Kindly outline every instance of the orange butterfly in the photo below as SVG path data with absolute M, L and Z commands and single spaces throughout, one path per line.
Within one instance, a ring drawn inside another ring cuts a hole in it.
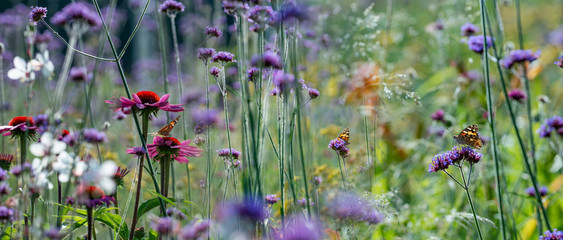
M 349 144 L 349 134 L 350 136 L 349 128 L 346 128 L 339 134 L 338 138 L 341 139 L 347 143 L 345 144 Z
M 173 129 L 175 125 L 178 121 L 181 115 L 179 115 L 172 121 L 163 127 L 158 131 L 157 135 L 160 135 L 165 137 L 169 137 L 170 135 L 171 130 Z
M 483 143 L 478 133 L 478 126 L 476 125 L 471 125 L 467 127 L 457 136 L 454 135 L 453 137 L 456 142 L 460 144 L 467 145 L 468 145 L 474 148 L 479 149 L 483 146 Z

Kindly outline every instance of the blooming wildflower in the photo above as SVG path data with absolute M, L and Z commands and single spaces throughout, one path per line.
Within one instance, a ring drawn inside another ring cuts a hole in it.
M 470 36 L 467 42 L 469 49 L 475 52 L 480 54 L 483 53 L 484 49 L 483 35 L 478 35 L 476 36 Z M 493 43 L 493 39 L 491 37 L 487 36 L 486 39 L 487 49 L 491 47 Z
M 75 201 L 75 198 L 71 196 L 70 196 L 66 198 L 64 203 L 67 205 L 71 205 L 70 206 L 74 205 Z
M 283 67 L 283 62 L 280 56 L 276 53 L 274 51 L 268 50 L 267 52 L 266 50 L 262 56 L 258 56 L 258 55 L 252 57 L 251 61 L 251 65 L 255 67 L 262 67 L 269 68 L 282 69 Z
M 8 78 L 15 80 L 20 80 L 22 83 L 31 81 L 35 80 L 35 73 L 33 72 L 32 65 L 30 62 L 26 62 L 22 57 L 16 56 L 13 60 L 14 68 L 10 70 L 9 70 L 7 74 Z
M 230 153 L 230 157 L 229 154 L 229 148 L 225 148 L 216 151 L 219 157 L 221 157 L 225 159 L 239 159 L 241 152 L 236 150 L 232 148 L 231 147 Z
M 538 130 L 539 135 L 543 138 L 547 138 L 550 137 L 552 132 L 555 131 L 558 135 L 563 136 L 563 118 L 559 116 L 555 116 L 553 117 L 545 120 L 544 124 L 542 124 Z
M 313 182 L 315 186 L 319 186 L 323 181 L 323 180 L 322 176 L 316 176 L 313 178 Z
M 222 31 L 216 26 L 210 27 L 212 26 L 207 26 L 205 29 L 204 33 L 209 37 L 214 37 L 218 38 L 222 36 Z
M 284 230 L 283 235 L 283 240 L 318 240 L 322 239 L 322 227 L 320 223 L 312 220 L 308 220 L 303 217 L 296 217 L 295 221 L 289 221 L 289 223 Z
M 431 114 L 431 119 L 437 121 L 442 122 L 446 119 L 444 119 L 445 114 L 444 110 L 440 109 L 435 112 Z
M 82 67 L 72 67 L 70 71 L 70 79 L 74 82 L 83 82 L 88 80 L 89 79 L 86 68 Z
M 308 88 L 308 93 L 310 98 L 312 99 L 316 99 L 320 94 L 320 93 L 317 89 L 313 88 Z
M 530 62 L 534 61 L 539 58 L 540 54 L 540 53 L 539 49 L 535 54 L 534 52 L 533 54 L 531 50 L 522 50 L 518 49 L 516 50 L 512 50 L 509 54 L 509 55 L 502 59 L 501 62 L 503 67 L 508 69 L 512 67 L 515 63 L 523 63 L 527 61 Z
M 4 153 L 0 154 L 0 168 L 2 168 L 4 170 L 9 171 L 12 165 L 14 157 L 12 154 L 7 154 Z
M 540 239 L 538 240 L 562 240 L 563 238 L 563 231 L 560 231 L 554 228 L 552 232 L 548 231 L 544 232 L 544 234 L 538 238 Z
M 115 202 L 114 198 L 110 196 L 106 196 L 104 192 L 101 188 L 94 186 L 90 186 L 82 184 L 76 188 L 76 197 L 79 204 L 84 205 L 89 208 L 94 208 L 98 206 L 104 205 L 104 203 L 109 206 L 111 202 Z
M 0 197 L 2 197 L 8 195 L 11 191 L 12 190 L 7 183 L 1 183 L 0 186 Z
M 518 89 L 514 89 L 510 91 L 508 95 L 509 98 L 521 103 L 526 99 L 526 95 L 522 90 Z
M 295 79 L 294 75 L 287 73 L 285 73 L 281 70 L 275 70 L 273 73 L 273 80 L 272 80 L 274 85 L 277 89 L 277 94 L 281 94 L 288 93 L 289 90 L 293 87 L 295 83 Z
M 160 235 L 165 236 L 172 234 L 178 231 L 179 227 L 179 223 L 177 221 L 170 217 L 161 217 L 156 219 L 156 220 L 151 222 L 151 228 L 153 229 L 160 234 Z
M 237 160 L 238 161 L 233 161 L 232 164 L 233 168 L 237 168 L 240 167 L 241 163 L 241 161 Z
M 9 177 L 8 171 L 4 170 L 5 169 L 0 169 L 0 182 L 2 182 L 8 179 Z
M 543 197 L 547 195 L 548 193 L 548 188 L 546 186 L 542 186 L 542 187 L 538 189 L 540 196 Z M 533 187 L 529 187 L 526 189 L 526 193 L 531 197 L 534 197 L 535 195 L 534 187 L 532 186 Z
M 44 114 L 40 114 L 33 117 L 35 124 L 38 128 L 35 130 L 40 134 L 42 134 L 47 131 L 47 130 L 49 126 L 49 120 L 48 115 Z
M 349 156 L 350 155 L 349 151 L 351 150 L 347 147 L 348 144 L 343 140 L 339 138 L 337 138 L 335 139 L 330 141 L 328 148 L 332 149 L 338 153 L 342 158 L 345 158 Z
M 266 203 L 270 205 L 272 205 L 278 202 L 281 199 L 275 194 L 270 194 L 272 195 L 267 195 L 265 198 Z
M 87 165 L 82 161 L 78 163 L 74 170 L 75 170 L 74 174 L 81 177 L 82 183 L 86 185 L 91 186 L 99 187 L 104 193 L 109 195 L 113 194 L 115 190 L 116 184 L 114 180 L 114 174 L 116 171 L 117 167 L 113 161 L 109 160 L 104 161 L 101 165 L 96 160 L 91 160 L 87 162 Z
M 438 171 L 447 169 L 452 163 L 451 159 L 447 158 L 446 158 L 444 154 L 439 154 L 434 157 L 433 156 L 432 162 L 429 166 L 428 172 L 436 172 Z
M 124 112 L 120 111 L 116 112 L 115 111 L 113 118 L 114 119 L 120 121 L 126 118 L 127 116 Z
M 181 142 L 175 138 L 171 137 L 161 137 L 157 135 L 153 140 L 153 143 L 147 145 L 148 150 L 150 157 L 158 160 L 164 157 L 175 160 L 181 163 L 188 163 L 190 160 L 186 157 L 200 157 L 203 150 L 194 146 L 190 146 L 191 140 L 189 139 Z
M 276 24 L 278 16 L 276 12 L 269 6 L 256 5 L 250 9 L 247 16 L 248 21 L 255 24 L 250 28 L 251 31 L 258 32 L 265 30 L 268 25 L 272 26 Z
M 83 130 L 84 140 L 89 143 L 100 143 L 107 142 L 107 137 L 105 133 L 97 130 L 93 128 L 88 128 L 90 129 L 85 129 Z
M 115 172 L 113 178 L 116 184 L 116 186 L 124 186 L 124 180 L 125 176 L 131 171 L 129 169 L 125 168 L 118 167 Z
M 378 223 L 381 221 L 374 221 L 375 216 L 377 216 L 377 219 L 383 219 L 383 215 L 379 214 L 376 210 L 372 203 L 371 203 L 365 198 L 360 197 L 353 193 L 342 193 L 329 202 L 329 214 L 336 218 L 347 221 L 354 222 L 359 222 L 363 221 L 369 223 Z
M 562 55 L 558 58 L 558 62 L 557 60 L 554 64 L 560 67 L 561 68 L 563 68 L 563 55 Z
M 183 12 L 185 8 L 185 7 L 182 3 L 175 0 L 166 0 L 165 2 L 161 4 L 159 8 L 159 12 L 165 13 L 169 14 L 174 15 L 179 12 Z
M 212 67 L 209 71 L 210 71 L 210 74 L 216 78 L 218 77 L 221 71 L 220 69 L 216 67 Z
M 214 62 L 220 62 L 223 64 L 230 62 L 236 62 L 235 58 L 234 60 L 235 55 L 231 53 L 222 51 L 221 51 L 214 54 L 213 53 L 212 60 Z
M 146 152 L 144 148 L 141 146 L 137 146 L 132 148 L 126 149 L 126 153 L 131 154 L 132 154 L 136 157 L 140 157 L 144 156 Z
M 215 53 L 215 49 L 211 48 L 199 48 L 198 51 L 198 58 L 204 61 L 205 62 L 207 62 L 209 58 L 211 58 Z
M 40 71 L 43 76 L 47 78 L 51 76 L 52 75 L 54 71 L 54 67 L 53 63 L 49 60 L 49 53 L 46 49 L 43 53 L 37 53 L 35 58 L 30 60 L 30 64 L 33 71 Z
M 210 220 L 201 220 L 197 221 L 194 221 L 191 223 L 187 225 L 180 231 L 179 236 L 181 240 L 192 240 L 205 239 L 205 237 L 208 233 L 210 226 L 211 225 Z
M 179 209 L 174 207 L 170 207 L 166 209 L 166 215 L 170 217 L 172 217 L 176 216 L 177 219 L 182 220 L 186 219 L 188 217 Z
M 27 133 L 29 138 L 34 139 L 36 132 L 36 128 L 35 123 L 32 117 L 19 116 L 13 118 L 8 124 L 7 126 L 0 126 L 0 133 L 3 133 L 3 136 L 22 137 Z
M 235 0 L 223 0 L 222 5 L 223 8 L 225 13 L 229 15 L 233 15 L 234 16 L 239 10 L 244 11 L 248 10 L 249 7 L 248 4 L 243 1 Z
M 68 145 L 69 147 L 73 147 L 78 140 L 79 134 L 78 132 L 73 132 L 71 133 L 67 130 L 63 129 L 60 141 L 62 141 Z
M 303 22 L 309 19 L 311 15 L 308 11 L 308 7 L 301 5 L 296 4 L 295 1 L 288 1 L 282 8 L 281 13 L 281 17 L 278 19 L 282 21 L 282 22 L 289 23 Z
M 150 91 L 141 91 L 132 95 L 133 99 L 129 99 L 124 97 L 120 97 L 119 99 L 108 100 L 104 101 L 112 106 L 109 107 L 115 111 L 121 111 L 127 114 L 124 110 L 130 108 L 139 111 L 139 115 L 155 115 L 160 110 L 171 112 L 180 112 L 184 110 L 182 106 L 178 104 L 169 104 L 168 99 L 171 95 L 166 94 L 161 97 L 155 93 Z
M 90 27 L 97 27 L 101 25 L 101 21 L 93 10 L 93 5 L 83 2 L 74 2 L 67 5 L 61 10 L 52 17 L 51 22 L 57 25 L 64 25 L 76 23 L 80 24 L 79 34 L 84 32 Z
M 37 7 L 33 7 L 29 14 L 29 20 L 35 24 L 39 21 L 46 17 L 47 13 L 47 8 L 43 7 L 41 7 L 35 6 Z
M 307 202 L 306 198 L 302 198 L 302 199 L 297 200 L 298 204 L 302 206 L 306 206 Z M 309 201 L 310 205 L 314 205 L 314 201 L 313 203 L 312 199 L 309 199 Z
M 60 233 L 60 229 L 55 227 L 44 232 L 43 234 L 46 239 L 55 240 L 59 240 L 63 238 L 64 236 L 64 235 Z
M 16 217 L 15 210 L 2 205 L 1 207 L 0 205 L 0 222 L 6 223 L 11 222 L 16 220 Z
M 473 35 L 480 30 L 479 29 L 479 28 L 474 25 L 473 24 L 468 22 L 461 26 L 461 30 L 462 36 L 468 37 Z
M 256 80 L 258 77 L 259 73 L 259 69 L 255 67 L 252 67 L 247 70 L 248 80 L 252 82 L 256 81 Z
M 215 109 L 211 109 L 207 110 L 198 108 L 191 111 L 191 117 L 193 121 L 197 126 L 200 126 L 204 129 L 211 126 L 216 124 L 220 121 L 219 117 L 219 113 L 220 112 Z

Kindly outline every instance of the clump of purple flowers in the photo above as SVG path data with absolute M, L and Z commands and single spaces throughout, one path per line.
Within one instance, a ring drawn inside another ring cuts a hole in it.
M 546 138 L 550 137 L 552 132 L 555 131 L 559 136 L 563 136 L 563 118 L 559 116 L 554 116 L 554 117 L 547 119 L 540 127 L 537 132 L 538 132 L 541 138 Z
M 510 91 L 508 95 L 509 97 L 509 98 L 521 103 L 526 99 L 526 95 L 522 90 L 518 89 L 514 89 Z
M 97 15 L 93 10 L 93 5 L 83 2 L 74 2 L 67 5 L 60 11 L 56 13 L 51 20 L 53 24 L 60 25 L 65 25 L 75 23 L 83 23 L 90 27 L 97 27 L 101 25 L 101 22 Z
M 552 232 L 548 231 L 544 232 L 544 234 L 538 238 L 540 239 L 538 240 L 559 240 L 563 239 L 563 231 L 560 231 L 554 228 Z
M 270 194 L 272 195 L 267 195 L 265 198 L 266 203 L 270 205 L 272 205 L 278 202 L 281 199 L 275 194 Z
M 534 61 L 539 58 L 540 54 L 539 50 L 534 53 L 530 50 L 523 50 L 517 49 L 519 50 L 512 50 L 509 54 L 509 55 L 502 59 L 501 62 L 503 67 L 509 69 L 510 67 L 511 69 L 514 64 L 519 63 L 523 63 L 527 61 L 530 62 Z
M 256 5 L 249 10 L 248 15 L 248 21 L 255 24 L 250 27 L 250 31 L 259 32 L 265 30 L 268 25 L 273 26 L 277 21 L 278 16 L 276 12 L 269 6 Z
M 289 92 L 289 90 L 293 87 L 295 83 L 295 79 L 294 75 L 289 73 L 285 73 L 281 70 L 275 70 L 273 73 L 273 83 L 275 86 L 276 93 L 282 95 Z
M 107 142 L 108 139 L 107 138 L 106 134 L 103 132 L 101 132 L 93 128 L 89 128 L 91 129 L 85 129 L 83 130 L 84 140 L 89 143 L 100 143 Z
M 47 8 L 43 7 L 41 7 L 35 6 L 37 7 L 33 7 L 29 14 L 29 20 L 32 22 L 36 23 L 46 17 L 47 13 Z
M 231 148 L 229 152 L 229 148 L 226 148 L 218 150 L 217 151 L 218 156 L 223 158 L 226 159 L 239 159 L 241 152 L 236 150 L 232 148 Z M 230 155 L 229 153 L 230 151 Z
M 563 68 L 563 55 L 561 55 L 556 62 L 553 63 L 561 68 Z
M 199 48 L 198 51 L 198 58 L 202 60 L 206 63 L 215 53 L 215 49 L 211 48 Z
M 178 231 L 179 227 L 179 223 L 177 221 L 170 217 L 162 217 L 157 219 L 151 223 L 151 228 L 152 228 L 160 234 L 164 236 L 166 236 L 174 233 Z
M 483 35 L 478 35 L 476 36 L 470 36 L 467 42 L 469 49 L 477 53 L 482 54 L 484 50 L 484 48 Z M 486 39 L 487 49 L 491 47 L 493 43 L 493 39 L 491 37 L 487 36 Z
M 253 56 L 251 60 L 251 65 L 255 67 L 263 67 L 267 68 L 271 67 L 277 69 L 282 69 L 283 67 L 283 62 L 280 56 L 276 53 L 274 51 L 268 50 L 267 52 L 266 50 L 262 56 Z
M 546 186 L 542 186 L 542 187 L 538 189 L 540 196 L 542 197 L 546 196 L 548 192 L 548 188 Z M 533 186 L 526 188 L 526 192 L 530 197 L 534 197 L 535 195 L 534 187 Z
M 347 147 L 348 143 L 347 143 L 343 140 L 339 138 L 337 138 L 335 139 L 330 141 L 328 148 L 332 149 L 333 150 L 340 156 L 343 158 L 345 158 L 349 156 L 350 154 L 350 149 Z
M 454 146 L 451 150 L 444 153 L 438 154 L 433 157 L 432 161 L 429 165 L 428 172 L 436 172 L 447 169 L 451 165 L 459 166 L 465 161 L 469 162 L 472 165 L 479 162 L 482 157 L 482 154 L 469 147 L 464 147 Z
M 165 13 L 170 15 L 174 15 L 179 12 L 183 12 L 185 8 L 185 6 L 181 3 L 175 0 L 166 0 L 165 2 L 161 4 L 159 8 L 159 12 Z
M 344 192 L 337 195 L 329 204 L 329 214 L 332 216 L 341 220 L 353 222 L 365 222 L 369 224 L 375 224 L 379 223 L 384 220 L 385 216 L 377 211 L 373 203 L 372 203 L 365 198 L 359 196 L 353 193 Z
M 478 28 L 474 25 L 473 24 L 468 22 L 461 26 L 462 37 L 463 36 L 468 37 L 473 35 L 479 31 L 479 28 Z
M 305 219 L 304 217 L 296 217 L 295 221 L 288 221 L 290 222 L 283 232 L 283 240 L 315 240 L 322 239 L 322 230 L 320 222 Z
M 221 62 L 221 64 L 223 64 L 229 62 L 236 62 L 235 58 L 234 60 L 235 55 L 231 53 L 222 51 L 213 54 L 212 59 L 213 62 Z
M 209 26 L 205 28 L 204 33 L 209 37 L 214 37 L 218 38 L 222 36 L 222 31 L 216 26 L 210 27 L 212 26 Z
M 187 225 L 180 231 L 179 235 L 180 239 L 184 240 L 188 240 L 205 239 L 206 236 L 211 225 L 211 222 L 208 220 L 202 220 L 198 221 L 194 221 L 191 223 Z

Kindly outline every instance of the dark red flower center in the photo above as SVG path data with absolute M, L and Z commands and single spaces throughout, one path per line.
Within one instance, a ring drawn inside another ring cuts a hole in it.
M 151 91 L 140 91 L 135 94 L 138 96 L 142 103 L 149 104 L 155 103 L 159 101 L 160 101 L 160 97 L 155 93 Z
M 27 126 L 31 126 L 35 125 L 35 122 L 34 122 L 32 117 L 22 116 L 17 116 L 19 117 L 14 117 L 8 124 L 8 125 L 13 126 L 15 126 L 22 123 L 26 123 L 26 124 Z M 29 122 L 27 123 L 25 122 Z
M 80 186 L 78 190 L 77 189 L 77 194 L 81 196 L 86 197 L 90 199 L 100 199 L 105 196 L 103 190 L 98 187 L 94 186 Z
M 172 142 L 170 146 L 177 146 L 181 144 L 180 141 L 175 138 L 171 137 L 163 137 L 163 140 L 166 141 L 170 141 Z
M 68 130 L 64 129 L 62 129 L 62 137 L 63 137 L 67 136 L 70 132 Z

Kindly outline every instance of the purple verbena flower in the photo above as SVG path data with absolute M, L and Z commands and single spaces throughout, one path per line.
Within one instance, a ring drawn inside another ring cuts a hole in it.
M 45 231 L 43 234 L 45 237 L 46 238 L 52 240 L 59 240 L 63 238 L 64 236 L 64 234 L 61 234 L 60 229 L 56 227 L 54 227 Z
M 275 194 L 270 194 L 272 195 L 267 195 L 265 198 L 266 203 L 270 205 L 272 205 L 278 202 L 281 199 Z
M 32 7 L 32 9 L 29 14 L 29 20 L 35 24 L 39 21 L 46 17 L 47 13 L 47 9 L 48 8 L 35 6 L 36 7 Z
M 101 22 L 98 16 L 94 11 L 93 5 L 83 2 L 74 2 L 67 5 L 61 10 L 52 17 L 51 22 L 57 25 L 65 25 L 75 23 L 85 23 L 81 25 L 81 32 L 85 32 L 87 28 L 83 26 L 96 27 L 101 26 Z
M 343 140 L 339 138 L 337 138 L 335 139 L 330 141 L 328 148 L 332 149 L 333 150 L 340 156 L 343 158 L 345 158 L 349 156 L 350 154 L 350 149 L 347 147 L 348 143 L 347 143 Z
M 311 99 L 317 99 L 315 98 L 319 97 L 320 93 L 317 89 L 313 88 L 308 88 L 308 94 Z
M 103 143 L 108 141 L 106 134 L 103 132 L 101 132 L 93 128 L 88 128 L 90 129 L 85 129 L 83 130 L 84 140 L 89 143 Z
M 435 121 L 443 122 L 445 121 L 444 116 L 445 118 L 445 114 L 444 110 L 440 109 L 435 112 L 431 114 L 431 119 Z
M 215 54 L 215 49 L 211 48 L 199 48 L 198 51 L 198 58 L 206 62 Z
M 258 56 L 258 55 L 252 57 L 251 61 L 251 65 L 255 67 L 259 67 L 281 69 L 283 68 L 283 62 L 281 58 L 278 54 L 273 51 L 267 51 L 266 50 L 262 56 Z
M 277 89 L 278 91 L 277 93 L 281 95 L 286 94 L 284 93 L 289 93 L 289 90 L 293 88 L 295 83 L 295 78 L 293 74 L 287 73 L 281 70 L 274 70 L 273 74 L 272 79 L 274 85 Z
M 514 89 L 510 91 L 508 95 L 509 98 L 521 103 L 526 99 L 526 95 L 523 90 L 518 89 Z
M 223 148 L 225 149 L 220 149 L 216 151 L 219 157 L 221 157 L 225 159 L 230 159 L 228 158 L 235 159 L 239 159 L 241 152 L 236 150 L 236 149 L 231 148 L 231 149 L 229 152 L 229 148 Z M 230 154 L 228 153 L 230 152 Z
M 87 73 L 87 69 L 83 67 L 72 67 L 70 71 L 70 80 L 72 80 L 74 82 L 84 82 L 88 80 L 89 78 L 88 74 Z
M 548 188 L 546 186 L 542 186 L 542 187 L 538 189 L 540 196 L 542 197 L 546 196 L 548 192 Z M 535 197 L 535 191 L 533 186 L 526 188 L 526 193 L 531 197 Z
M 189 224 L 188 224 L 180 231 L 179 236 L 181 240 L 192 240 L 205 239 L 208 233 L 211 223 L 210 220 L 201 220 L 197 221 L 194 221 Z
M 8 223 L 12 222 L 16 220 L 16 217 L 15 210 L 2 205 L 1 207 L 0 205 L 0 222 L 7 223 Z
M 381 222 L 385 217 L 377 211 L 372 203 L 368 199 L 359 196 L 353 193 L 344 192 L 339 194 L 333 200 L 329 202 L 329 214 L 334 217 L 341 220 L 352 222 L 365 222 L 371 224 L 375 224 Z
M 293 221 L 289 221 L 290 223 L 286 227 L 283 232 L 283 240 L 318 240 L 322 239 L 322 228 L 321 223 L 313 220 L 308 220 L 303 217 L 297 217 Z
M 563 68 L 563 56 L 562 54 L 554 64 L 561 68 Z
M 265 30 L 268 25 L 272 26 L 276 24 L 278 17 L 277 13 L 269 6 L 256 5 L 250 9 L 247 16 L 249 22 L 253 23 L 255 24 L 251 26 L 250 30 L 255 32 L 259 32 Z
M 548 231 L 544 232 L 544 234 L 538 238 L 540 239 L 538 240 L 562 240 L 563 238 L 563 231 L 560 231 L 554 228 L 552 232 Z
M 550 137 L 552 132 L 555 131 L 559 136 L 563 136 L 563 118 L 559 116 L 555 116 L 553 117 L 545 120 L 545 121 L 540 127 L 537 131 L 541 138 L 546 138 Z
M 438 154 L 433 157 L 432 162 L 429 166 L 428 172 L 436 172 L 447 169 L 452 163 L 451 159 L 447 158 L 446 158 L 444 154 Z
M 467 42 L 469 49 L 475 52 L 480 54 L 483 53 L 484 49 L 483 35 L 478 35 L 476 36 L 470 36 Z M 491 37 L 487 36 L 486 38 L 487 44 L 487 49 L 491 47 L 493 43 L 493 39 Z
M 248 80 L 252 82 L 256 81 L 259 75 L 259 69 L 255 67 L 252 67 L 247 70 L 248 78 Z
M 176 13 L 183 12 L 185 8 L 185 7 L 182 3 L 175 0 L 166 0 L 165 2 L 161 4 L 159 8 L 159 12 L 165 13 L 171 15 L 175 15 Z
M 509 54 L 509 55 L 502 59 L 501 62 L 503 67 L 508 69 L 512 67 L 515 63 L 525 63 L 526 61 L 530 62 L 534 61 L 539 58 L 540 54 L 539 50 L 534 53 L 530 50 L 522 50 L 518 49 L 516 50 L 512 50 Z
M 462 36 L 468 37 L 473 35 L 479 31 L 479 28 L 474 25 L 473 24 L 468 22 L 461 26 L 461 30 Z
M 167 236 L 173 234 L 177 232 L 179 228 L 179 224 L 177 221 L 170 217 L 161 217 L 156 219 L 156 220 L 151 222 L 151 228 L 163 236 Z
M 215 77 L 216 78 L 218 77 L 221 71 L 221 69 L 217 67 L 212 67 L 209 71 L 211 75 Z
M 221 62 L 222 64 L 230 62 L 236 62 L 235 58 L 234 60 L 235 55 L 231 53 L 222 51 L 221 51 L 214 54 L 213 53 L 212 60 L 214 62 Z
M 222 36 L 222 31 L 216 26 L 210 27 L 212 26 L 207 26 L 204 31 L 205 34 L 209 37 L 214 37 L 218 38 Z

